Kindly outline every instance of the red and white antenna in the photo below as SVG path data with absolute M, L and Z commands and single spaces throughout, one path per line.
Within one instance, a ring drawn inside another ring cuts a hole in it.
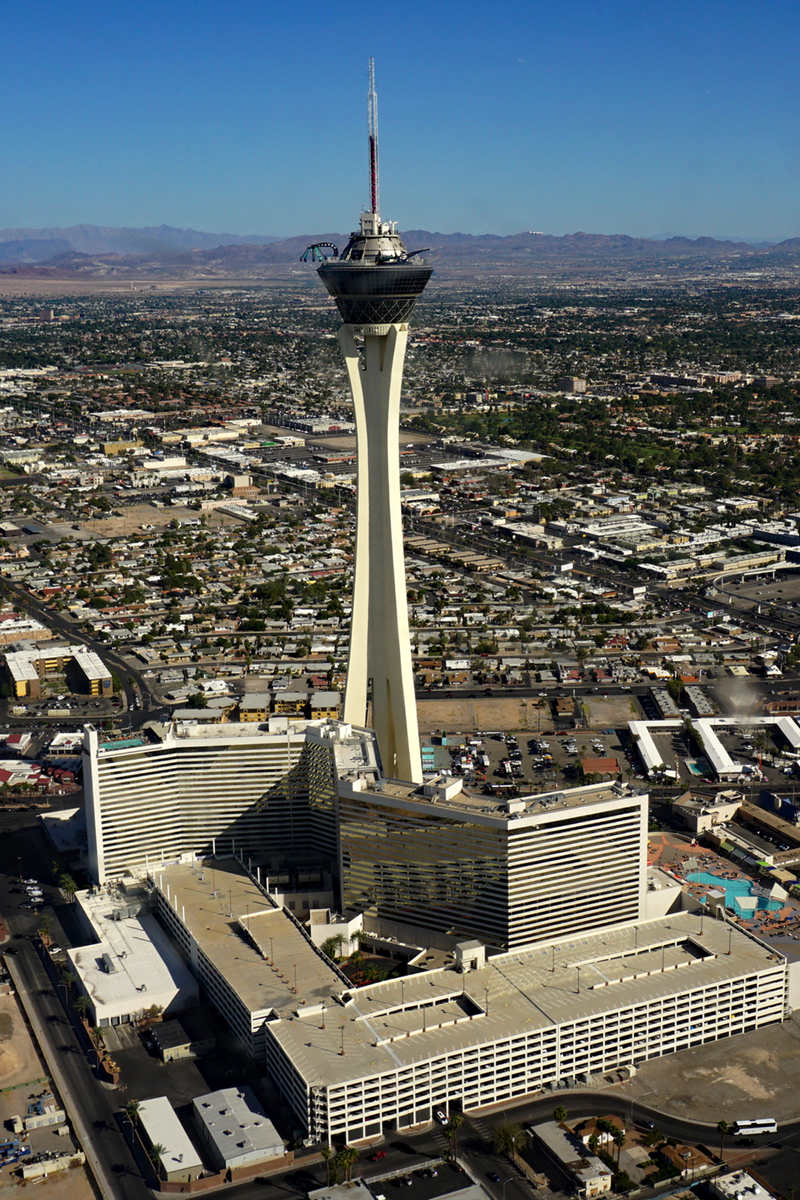
M 378 159 L 378 113 L 377 94 L 375 88 L 374 58 L 370 58 L 369 63 L 368 121 L 369 143 L 370 199 L 372 213 L 379 215 L 379 182 Z

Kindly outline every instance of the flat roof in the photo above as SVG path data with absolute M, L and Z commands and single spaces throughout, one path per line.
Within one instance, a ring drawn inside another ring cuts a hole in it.
M 466 1050 L 512 1036 L 520 1030 L 541 1030 L 655 1000 L 769 968 L 783 958 L 734 925 L 693 914 L 682 913 L 646 922 L 614 927 L 490 957 L 484 968 L 460 975 L 453 966 L 358 988 L 336 988 L 321 1017 L 318 1005 L 285 1006 L 283 1018 L 266 1027 L 308 1083 L 335 1084 L 389 1072 L 438 1055 Z
M 162 1145 L 164 1149 L 159 1157 L 167 1173 L 178 1170 L 203 1172 L 204 1166 L 194 1146 L 166 1096 L 160 1096 L 139 1102 L 138 1117 L 146 1133 L 151 1145 Z
M 171 903 L 204 953 L 253 1015 L 265 1015 L 274 1010 L 281 1013 L 297 1007 L 301 996 L 313 1004 L 343 989 L 343 976 L 325 956 L 311 944 L 295 921 L 277 906 L 233 858 L 200 860 L 195 864 L 172 865 L 161 868 L 151 867 L 151 874 L 164 896 L 169 885 Z M 282 977 L 269 962 L 279 963 Z
M 78 892 L 76 898 L 96 933 L 99 942 L 68 950 L 68 955 L 84 989 L 96 1005 L 104 1007 L 127 1005 L 130 1011 L 161 1001 L 162 995 L 182 991 L 197 996 L 197 985 L 190 971 L 153 915 L 146 911 L 114 919 L 111 914 L 136 905 L 135 895 L 118 893 L 104 888 L 91 892 Z M 104 955 L 108 956 L 114 969 L 109 973 L 105 968 Z
M 234 1163 L 238 1157 L 251 1157 L 254 1152 L 262 1152 L 267 1156 L 285 1153 L 283 1141 L 250 1087 L 242 1086 L 225 1088 L 194 1098 L 193 1110 L 222 1159 L 227 1163 Z
M 555 1121 L 551 1121 L 532 1126 L 532 1132 L 575 1178 L 586 1184 L 612 1175 L 611 1170 L 594 1154 L 588 1149 L 576 1135 L 558 1125 Z

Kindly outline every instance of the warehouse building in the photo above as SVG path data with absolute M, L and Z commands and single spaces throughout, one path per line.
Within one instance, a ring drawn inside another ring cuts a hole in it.
M 139 1102 L 137 1117 L 138 1125 L 148 1149 L 159 1147 L 158 1158 L 161 1179 L 171 1182 L 186 1182 L 197 1179 L 203 1174 L 204 1166 L 166 1095 Z
M 250 1087 L 242 1086 L 223 1089 L 194 1098 L 192 1105 L 193 1115 L 199 1134 L 213 1164 L 217 1170 L 228 1170 L 282 1159 L 285 1153 L 284 1143 Z

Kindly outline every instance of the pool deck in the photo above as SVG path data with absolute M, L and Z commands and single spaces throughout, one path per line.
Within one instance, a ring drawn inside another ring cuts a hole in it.
M 695 870 L 713 875 L 721 888 L 730 882 L 739 882 L 769 888 L 767 882 L 746 874 L 727 859 L 700 845 L 692 845 L 692 837 L 671 831 L 648 835 L 648 857 L 650 862 L 665 869 L 682 882 L 685 888 L 700 902 L 714 886 L 689 881 L 686 876 Z M 761 937 L 782 937 L 800 941 L 800 902 L 789 896 L 781 908 L 771 912 L 760 908 L 752 918 L 741 918 L 728 909 L 731 920 Z M 695 859 L 697 866 L 688 871 L 686 865 L 689 859 Z

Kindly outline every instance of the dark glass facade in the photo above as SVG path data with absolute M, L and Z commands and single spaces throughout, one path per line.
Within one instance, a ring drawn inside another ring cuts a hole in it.
M 419 810 L 419 806 L 394 805 L 366 792 L 339 796 L 339 828 L 343 905 L 346 912 L 370 911 L 377 917 L 509 949 L 602 926 L 640 919 L 643 904 L 646 825 L 641 804 L 627 800 L 584 808 L 568 807 L 540 821 L 471 818 L 468 812 L 443 815 L 442 809 Z
M 408 321 L 413 311 L 416 301 L 433 273 L 433 269 L 412 263 L 377 265 L 363 265 L 338 262 L 322 264 L 318 272 L 328 292 L 333 296 L 344 322 L 353 325 L 398 323 Z
M 467 937 L 475 936 L 479 926 L 484 940 L 503 947 L 508 923 L 508 872 L 507 841 L 503 829 L 477 825 L 464 820 L 376 805 L 363 795 L 351 799 L 340 797 L 339 824 L 343 903 L 346 912 L 368 910 L 382 918 L 413 925 L 423 925 L 438 932 Z

